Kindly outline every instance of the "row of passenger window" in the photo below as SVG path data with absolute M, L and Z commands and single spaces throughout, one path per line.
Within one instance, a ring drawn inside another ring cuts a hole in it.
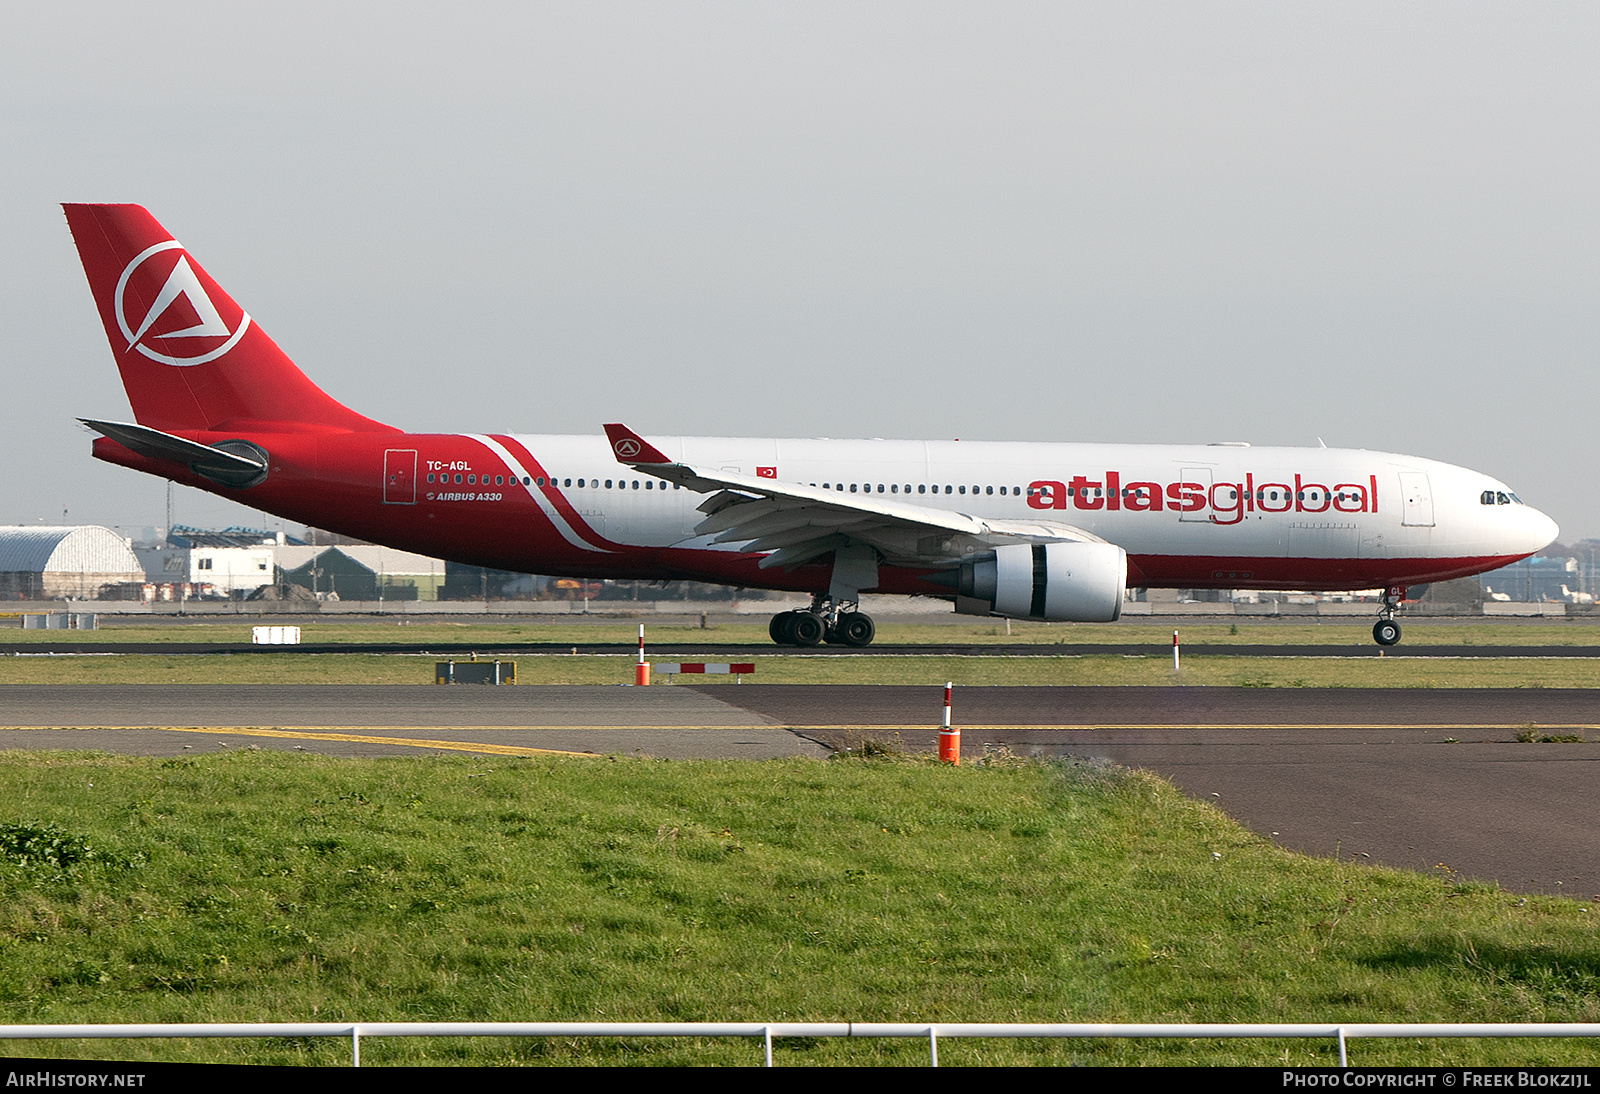
M 851 493 L 913 493 L 913 484 L 889 484 L 825 483 L 809 483 L 813 487 Z M 916 494 L 969 494 L 969 488 L 965 485 L 932 485 L 923 484 L 915 487 Z M 993 485 L 985 487 L 975 485 L 970 488 L 970 493 L 974 495 L 984 494 L 993 495 L 998 491 Z M 1018 486 L 1008 487 L 1002 486 L 998 488 L 999 495 L 1023 496 L 1023 489 Z
M 572 478 L 552 479 L 547 484 L 554 486 L 603 489 L 642 489 L 666 490 L 669 483 L 653 480 L 605 480 L 578 478 L 575 484 Z M 850 493 L 913 493 L 913 484 L 873 484 L 813 483 L 809 485 Z M 967 485 L 923 485 L 915 486 L 916 494 L 969 494 Z M 474 485 L 479 483 L 481 477 L 472 473 L 464 474 L 453 475 L 454 484 Z M 492 485 L 516 485 L 518 480 L 516 476 L 493 475 Z M 453 480 L 451 474 L 430 474 L 426 478 L 426 482 L 448 484 Z M 972 485 L 969 490 L 972 495 L 997 494 L 996 487 Z M 525 476 L 520 479 L 522 485 L 546 486 L 548 480 L 542 476 L 531 478 Z M 1024 492 L 1021 486 L 1006 487 L 998 487 L 999 495 L 1022 496 Z M 491 485 L 491 475 L 481 475 L 482 485 Z M 672 483 L 672 489 L 682 489 L 681 485 Z
M 642 488 L 647 490 L 654 489 L 665 491 L 668 487 L 668 483 L 652 479 L 640 480 L 603 480 L 578 478 L 575 485 L 580 488 L 629 489 L 638 490 Z M 559 480 L 552 478 L 549 485 L 569 487 L 574 486 L 574 480 L 570 478 Z M 542 486 L 546 485 L 546 478 L 540 477 L 535 480 L 537 485 Z M 672 484 L 672 489 L 681 489 L 680 484 Z
M 486 485 L 518 485 L 518 476 L 486 475 L 469 474 L 454 474 L 453 483 L 472 485 L 479 484 Z M 616 480 L 606 479 L 603 483 L 604 489 L 641 489 L 641 480 Z M 430 474 L 425 478 L 428 483 L 450 484 L 453 477 L 449 474 Z M 575 481 L 578 488 L 602 488 L 602 480 L 579 478 Z M 547 479 L 542 476 L 534 478 L 524 476 L 519 480 L 522 486 L 536 485 L 540 487 L 547 485 Z M 668 483 L 642 479 L 644 489 L 668 489 Z M 571 487 L 575 484 L 573 479 L 558 480 L 553 478 L 548 480 L 548 485 Z M 682 489 L 678 484 L 673 484 L 672 489 Z
M 901 484 L 810 483 L 814 487 L 850 493 L 913 494 L 913 484 Z M 602 480 L 579 478 L 575 482 L 578 488 L 631 489 L 654 489 L 666 490 L 669 484 L 651 479 L 641 480 Z M 1485 489 L 1479 497 L 1482 505 L 1524 504 L 1515 494 Z M 969 494 L 967 485 L 932 485 L 922 484 L 915 487 L 916 494 Z M 454 484 L 476 485 L 480 480 L 478 474 L 453 474 Z M 1019 486 L 999 486 L 998 495 L 1024 496 L 1024 489 Z M 517 476 L 493 475 L 492 485 L 517 485 Z M 972 485 L 969 492 L 974 495 L 996 495 L 997 487 Z M 452 481 L 452 475 L 429 473 L 426 482 L 447 484 Z M 544 476 L 531 479 L 525 475 L 520 481 L 522 486 L 535 485 L 542 487 L 548 484 Z M 1258 491 L 1258 500 L 1277 500 L 1279 491 Z M 574 487 L 574 479 L 567 478 L 563 480 L 550 479 L 548 485 Z M 1128 495 L 1141 492 L 1139 488 L 1123 488 L 1122 495 Z M 1339 500 L 1359 500 L 1357 494 L 1340 495 Z M 483 485 L 491 485 L 491 476 L 485 474 L 480 477 Z M 1102 496 L 1102 489 L 1093 489 L 1094 497 Z M 1312 491 L 1310 500 L 1320 500 L 1316 491 Z M 1298 494 L 1300 500 L 1306 500 L 1306 491 Z M 680 484 L 672 484 L 673 490 L 682 489 Z M 1069 487 L 1066 492 L 1071 495 L 1077 492 Z M 1026 493 L 1031 496 L 1035 490 L 1030 487 Z
M 477 484 L 480 477 L 475 474 L 455 474 L 452 481 L 456 484 Z M 492 481 L 492 485 L 516 485 L 518 481 L 516 476 L 495 475 Z M 448 474 L 438 474 L 437 481 L 442 484 L 449 484 L 452 480 L 452 476 Z M 491 476 L 484 474 L 481 478 L 482 484 L 486 486 L 491 484 Z M 431 484 L 436 481 L 436 475 L 431 473 L 426 476 L 426 481 Z M 523 486 L 529 485 L 530 481 L 529 477 L 523 477 L 520 482 Z

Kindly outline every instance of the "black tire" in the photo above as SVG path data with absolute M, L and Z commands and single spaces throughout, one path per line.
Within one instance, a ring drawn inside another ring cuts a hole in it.
M 813 647 L 822 644 L 826 630 L 825 622 L 821 616 L 810 612 L 794 612 L 793 635 L 793 644 L 802 647 Z
M 773 642 L 779 645 L 795 645 L 795 620 L 800 613 L 791 611 L 777 614 L 773 616 L 769 625 L 769 634 Z
M 870 616 L 859 612 L 851 612 L 840 617 L 837 629 L 844 644 L 859 648 L 869 646 L 875 637 L 875 624 Z
M 824 637 L 824 641 L 829 644 L 843 644 L 845 640 L 837 627 L 828 627 Z
M 1397 622 L 1390 620 L 1381 620 L 1373 627 L 1373 638 L 1380 646 L 1393 646 L 1399 643 L 1401 636 L 1401 628 Z

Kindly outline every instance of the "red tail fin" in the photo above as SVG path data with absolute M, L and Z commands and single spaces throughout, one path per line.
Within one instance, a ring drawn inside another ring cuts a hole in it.
M 136 205 L 67 204 L 63 206 L 137 422 L 163 431 L 252 429 L 276 432 L 392 430 L 343 406 L 312 383 L 279 348 L 145 209 Z

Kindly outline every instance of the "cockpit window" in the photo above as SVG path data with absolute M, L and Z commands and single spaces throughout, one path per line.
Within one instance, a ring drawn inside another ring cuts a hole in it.
M 1524 504 L 1518 496 L 1512 493 L 1492 490 L 1484 490 L 1480 496 L 1480 503 L 1484 505 L 1497 505 Z
M 1511 503 L 1511 499 L 1503 492 L 1496 492 L 1496 503 L 1503 505 Z

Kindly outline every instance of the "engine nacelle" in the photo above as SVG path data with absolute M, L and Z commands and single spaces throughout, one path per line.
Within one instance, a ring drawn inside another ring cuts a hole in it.
M 1080 622 L 1108 622 L 1118 620 L 1124 597 L 1127 572 L 1126 551 L 1115 544 L 1078 542 L 1002 545 L 991 554 L 962 563 L 957 610 L 975 614 L 993 614 L 1022 619 Z

